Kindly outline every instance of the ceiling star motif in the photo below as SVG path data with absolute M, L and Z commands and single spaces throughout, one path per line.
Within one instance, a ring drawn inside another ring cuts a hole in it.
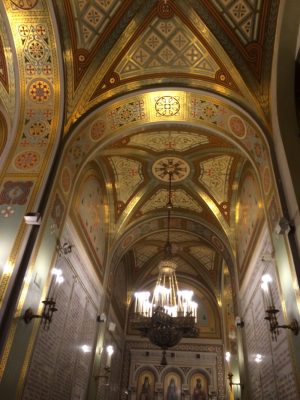
M 226 155 L 222 155 L 224 156 L 219 156 L 200 162 L 200 171 L 199 182 L 201 182 L 216 200 L 218 204 L 228 201 L 228 186 L 231 169 L 231 166 L 233 161 L 233 157 Z
M 202 208 L 197 201 L 192 198 L 187 192 L 182 189 L 176 189 L 172 191 L 172 202 L 174 208 L 182 208 L 200 213 L 204 210 Z M 168 191 L 165 189 L 159 189 L 145 204 L 145 205 L 141 207 L 141 213 L 144 214 L 148 212 L 155 210 L 153 209 L 165 208 L 168 201 Z
M 172 172 L 172 182 L 178 182 L 184 180 L 188 176 L 190 172 L 190 168 L 187 162 L 181 158 L 169 156 L 171 157 L 167 157 L 161 158 L 154 162 L 152 168 L 152 172 L 155 177 L 160 180 L 165 182 L 169 182 L 169 173 Z
M 144 179 L 142 173 L 142 167 L 140 162 L 127 158 L 118 156 L 114 156 L 109 158 L 112 167 L 114 171 L 115 190 L 116 190 L 118 202 L 126 203 L 133 194 Z
M 178 131 L 158 131 L 160 132 L 147 133 L 147 135 L 144 133 L 138 134 L 130 137 L 128 144 L 147 149 L 159 152 L 164 151 L 176 151 L 183 152 L 194 148 L 200 145 L 208 144 L 209 140 L 206 135 L 198 134 L 190 132 Z

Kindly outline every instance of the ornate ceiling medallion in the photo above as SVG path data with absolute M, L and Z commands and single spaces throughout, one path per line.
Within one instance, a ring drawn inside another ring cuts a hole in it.
M 172 178 L 173 182 L 178 182 L 183 180 L 189 175 L 190 171 L 190 167 L 186 161 L 180 158 L 174 157 L 163 157 L 154 162 L 152 168 L 152 172 L 155 177 L 161 181 L 168 182 L 169 178 L 169 173 L 172 172 Z

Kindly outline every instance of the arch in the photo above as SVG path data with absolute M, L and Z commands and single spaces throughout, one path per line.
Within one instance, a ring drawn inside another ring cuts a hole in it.
M 265 167 L 270 167 L 271 163 L 268 140 L 263 132 L 251 116 L 235 104 L 219 96 L 212 96 L 203 91 L 169 89 L 163 90 L 141 92 L 124 96 L 118 100 L 112 101 L 100 107 L 75 128 L 65 147 L 62 163 L 67 166 L 69 172 L 73 178 L 79 175 L 83 165 L 99 151 L 112 141 L 141 130 L 140 125 L 143 124 L 142 131 L 165 124 L 184 126 L 186 125 L 219 135 L 225 138 L 242 151 L 246 158 L 252 163 L 254 168 L 261 178 Z M 164 116 L 156 115 L 155 106 L 155 97 L 167 93 L 172 97 L 180 97 L 182 106 L 182 112 L 171 120 Z M 202 114 L 204 107 L 211 107 L 213 116 L 205 119 Z M 120 117 L 126 110 L 130 116 L 125 119 Z M 79 145 L 84 143 L 86 151 L 80 151 Z M 71 189 L 67 192 L 63 190 L 64 195 L 70 194 Z
M 183 371 L 179 368 L 175 366 L 169 366 L 167 365 L 164 370 L 162 374 L 161 375 L 161 382 L 163 383 L 164 380 L 167 375 L 171 373 L 175 373 L 179 375 L 182 383 L 185 381 L 185 377 Z
M 137 381 L 142 372 L 149 371 L 151 371 L 155 377 L 156 383 L 159 379 L 159 375 L 158 372 L 153 366 L 149 365 L 144 365 L 140 367 L 136 369 L 136 370 L 133 377 L 134 382 L 137 383 Z
M 7 142 L 8 132 L 8 128 L 6 120 L 3 114 L 0 109 L 0 134 L 1 132 L 0 139 L 0 158 L 3 153 Z
M 204 374 L 206 376 L 210 383 L 211 383 L 212 379 L 212 377 L 208 372 L 206 369 L 199 367 L 195 367 L 197 368 L 192 368 L 188 373 L 186 379 L 188 383 L 193 375 L 198 372 Z

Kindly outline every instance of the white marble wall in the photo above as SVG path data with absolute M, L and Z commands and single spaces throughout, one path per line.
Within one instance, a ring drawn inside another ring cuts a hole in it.
M 56 305 L 58 310 L 54 314 L 49 330 L 44 330 L 39 319 L 31 322 L 40 325 L 37 333 L 25 382 L 22 399 L 27 400 L 63 400 L 68 399 L 77 400 L 85 398 L 93 356 L 93 349 L 95 344 L 97 325 L 97 317 L 101 295 L 99 289 L 100 285 L 91 274 L 87 266 L 87 260 L 82 260 L 83 254 L 75 247 L 69 255 L 57 258 L 54 266 L 61 269 L 64 281 L 59 287 Z M 72 242 L 71 238 L 67 236 L 63 239 Z
M 299 397 L 294 369 L 293 368 L 293 356 L 290 349 L 289 340 L 290 331 L 281 329 L 277 341 L 272 341 L 271 334 L 269 330 L 269 323 L 264 319 L 265 315 L 263 296 L 263 292 L 260 286 L 262 275 L 266 273 L 270 274 L 273 280 L 271 286 L 274 302 L 279 311 L 278 316 L 278 320 L 279 324 L 285 324 L 284 316 L 276 271 L 275 262 L 272 256 L 272 248 L 268 234 L 266 232 L 260 242 L 260 247 L 253 259 L 253 261 L 240 293 L 240 299 L 245 326 L 243 330 L 244 347 L 246 352 L 245 357 L 248 375 L 247 390 L 252 400 L 264 400 L 273 399 L 297 400 Z M 260 363 L 255 362 L 255 357 L 257 353 L 263 357 Z

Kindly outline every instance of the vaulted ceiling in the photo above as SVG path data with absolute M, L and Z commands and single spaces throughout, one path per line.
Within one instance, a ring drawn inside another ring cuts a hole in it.
M 163 252 L 166 235 L 167 170 L 170 165 L 174 168 L 172 197 L 174 208 L 172 212 L 171 235 L 174 256 L 178 264 L 177 274 L 186 282 L 204 284 L 217 298 L 221 289 L 222 259 L 232 267 L 236 253 L 236 235 L 239 218 L 237 204 L 246 169 L 256 176 L 260 167 L 260 152 L 265 153 L 270 134 L 269 85 L 276 23 L 279 1 L 258 0 L 55 0 L 53 10 L 57 22 L 62 56 L 57 68 L 62 68 L 65 86 L 53 81 L 54 90 L 64 97 L 55 103 L 56 110 L 63 115 L 62 135 L 69 150 L 65 160 L 78 158 L 84 164 L 95 162 L 107 191 L 108 224 L 110 239 L 106 249 L 106 261 L 118 263 L 126 256 L 131 269 L 131 287 L 141 286 L 147 277 L 152 281 L 157 271 L 157 264 Z M 52 66 L 50 40 L 33 24 L 25 68 L 39 70 L 41 78 L 48 79 Z M 29 10 L 46 8 L 43 0 L 11 1 L 12 9 L 21 9 L 24 17 Z M 8 85 L 9 75 L 4 64 L 0 77 L 4 86 Z M 30 93 L 41 91 L 45 94 L 46 87 L 38 84 Z M 64 171 L 65 182 L 73 178 L 70 166 L 68 172 Z M 42 121 L 36 127 L 36 137 L 41 137 Z M 117 247 L 128 240 L 123 252 L 118 252 Z M 25 42 L 29 34 L 19 30 Z M 96 144 L 91 152 L 88 139 Z M 45 128 L 50 129 L 49 117 Z M 130 238 L 138 228 L 135 239 Z

